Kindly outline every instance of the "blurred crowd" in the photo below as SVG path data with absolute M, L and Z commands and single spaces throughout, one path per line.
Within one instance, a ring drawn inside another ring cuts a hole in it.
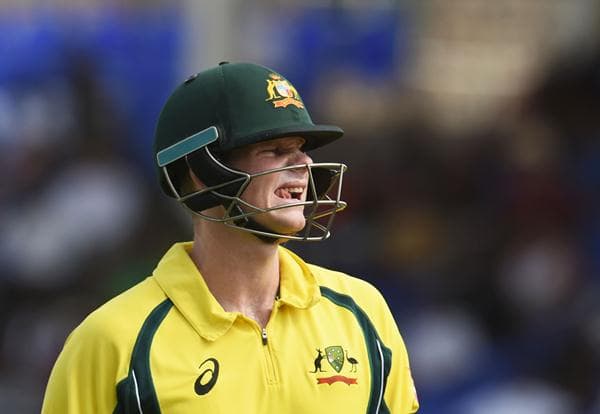
M 407 345 L 423 413 L 464 414 L 600 414 L 600 44 L 590 44 L 575 53 L 542 54 L 534 42 L 535 59 L 517 49 L 484 47 L 480 36 L 477 52 L 499 59 L 496 65 L 465 58 L 469 72 L 459 77 L 455 54 L 441 61 L 448 67 L 427 77 L 433 56 L 430 46 L 445 38 L 442 58 L 465 37 L 479 32 L 455 25 L 483 1 L 453 1 L 462 14 L 440 2 L 429 0 L 426 8 L 380 6 L 367 10 L 325 1 L 328 7 L 276 1 L 239 2 L 240 30 L 245 36 L 236 59 L 249 59 L 273 66 L 295 83 L 317 122 L 339 124 L 347 131 L 342 141 L 311 154 L 316 161 L 341 161 L 350 165 L 342 193 L 350 208 L 336 217 L 332 239 L 319 244 L 288 244 L 308 260 L 372 281 L 387 298 Z M 184 53 L 181 8 L 147 7 L 50 10 L 22 13 L 9 8 L 0 13 L 0 144 L 0 396 L 3 412 L 38 413 L 44 388 L 53 363 L 68 333 L 96 306 L 149 275 L 164 251 L 174 242 L 190 238 L 189 217 L 159 192 L 151 159 L 151 140 L 157 114 L 169 91 L 184 77 L 180 62 Z M 521 2 L 504 1 L 507 10 L 475 16 L 486 33 L 508 17 Z M 475 75 L 492 66 L 489 84 Z M 579 0 L 586 16 L 598 10 Z M 493 71 L 507 64 L 505 77 Z M 523 38 L 509 39 L 522 48 Z M 198 48 L 212 39 L 197 39 Z M 529 64 L 506 61 L 506 56 Z M 216 62 L 197 62 L 205 68 Z

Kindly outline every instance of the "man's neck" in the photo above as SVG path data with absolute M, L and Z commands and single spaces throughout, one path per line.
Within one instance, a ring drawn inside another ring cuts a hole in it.
M 196 223 L 194 227 L 194 244 L 190 256 L 200 271 L 211 292 L 226 311 L 233 312 L 239 312 L 257 321 L 261 327 L 265 326 L 270 315 L 279 286 L 279 266 L 278 243 L 268 243 L 247 232 L 227 227 L 220 223 L 202 221 Z

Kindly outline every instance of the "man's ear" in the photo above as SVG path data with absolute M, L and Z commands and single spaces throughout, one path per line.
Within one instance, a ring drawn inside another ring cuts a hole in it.
M 194 190 L 194 191 L 198 191 L 203 189 L 207 187 L 206 186 L 196 175 L 190 168 L 188 168 L 188 172 L 189 176 L 191 179 Z

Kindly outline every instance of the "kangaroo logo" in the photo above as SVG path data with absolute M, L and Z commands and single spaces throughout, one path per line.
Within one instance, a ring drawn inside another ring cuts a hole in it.
M 314 370 L 309 372 L 313 373 L 320 372 L 326 372 L 324 371 L 323 371 L 321 366 L 321 362 L 324 358 L 324 356 L 320 349 L 317 349 L 318 354 L 314 361 Z

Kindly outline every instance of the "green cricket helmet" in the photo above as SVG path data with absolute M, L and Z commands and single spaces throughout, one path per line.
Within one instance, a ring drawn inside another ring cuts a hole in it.
M 346 207 L 346 203 L 340 200 L 342 180 L 346 165 L 338 163 L 316 163 L 288 166 L 252 174 L 232 168 L 222 160 L 229 151 L 252 144 L 283 137 L 299 136 L 305 139 L 303 150 L 308 151 L 325 145 L 341 137 L 343 132 L 339 127 L 314 124 L 300 96 L 294 86 L 280 74 L 266 67 L 249 63 L 223 63 L 218 66 L 199 73 L 189 78 L 175 89 L 161 111 L 156 128 L 154 147 L 161 186 L 166 194 L 175 198 L 195 214 L 207 220 L 217 221 L 270 239 L 321 240 L 329 237 L 332 220 L 336 213 Z M 265 209 L 249 204 L 243 200 L 243 192 L 254 177 L 302 167 L 308 171 L 309 185 L 306 200 Z M 281 234 L 261 226 L 251 217 L 274 210 L 299 206 L 304 206 L 306 227 L 296 234 Z M 185 188 L 183 184 L 189 176 L 189 169 L 207 186 L 200 190 Z M 224 207 L 224 214 L 219 218 L 206 214 L 205 210 L 220 205 Z

